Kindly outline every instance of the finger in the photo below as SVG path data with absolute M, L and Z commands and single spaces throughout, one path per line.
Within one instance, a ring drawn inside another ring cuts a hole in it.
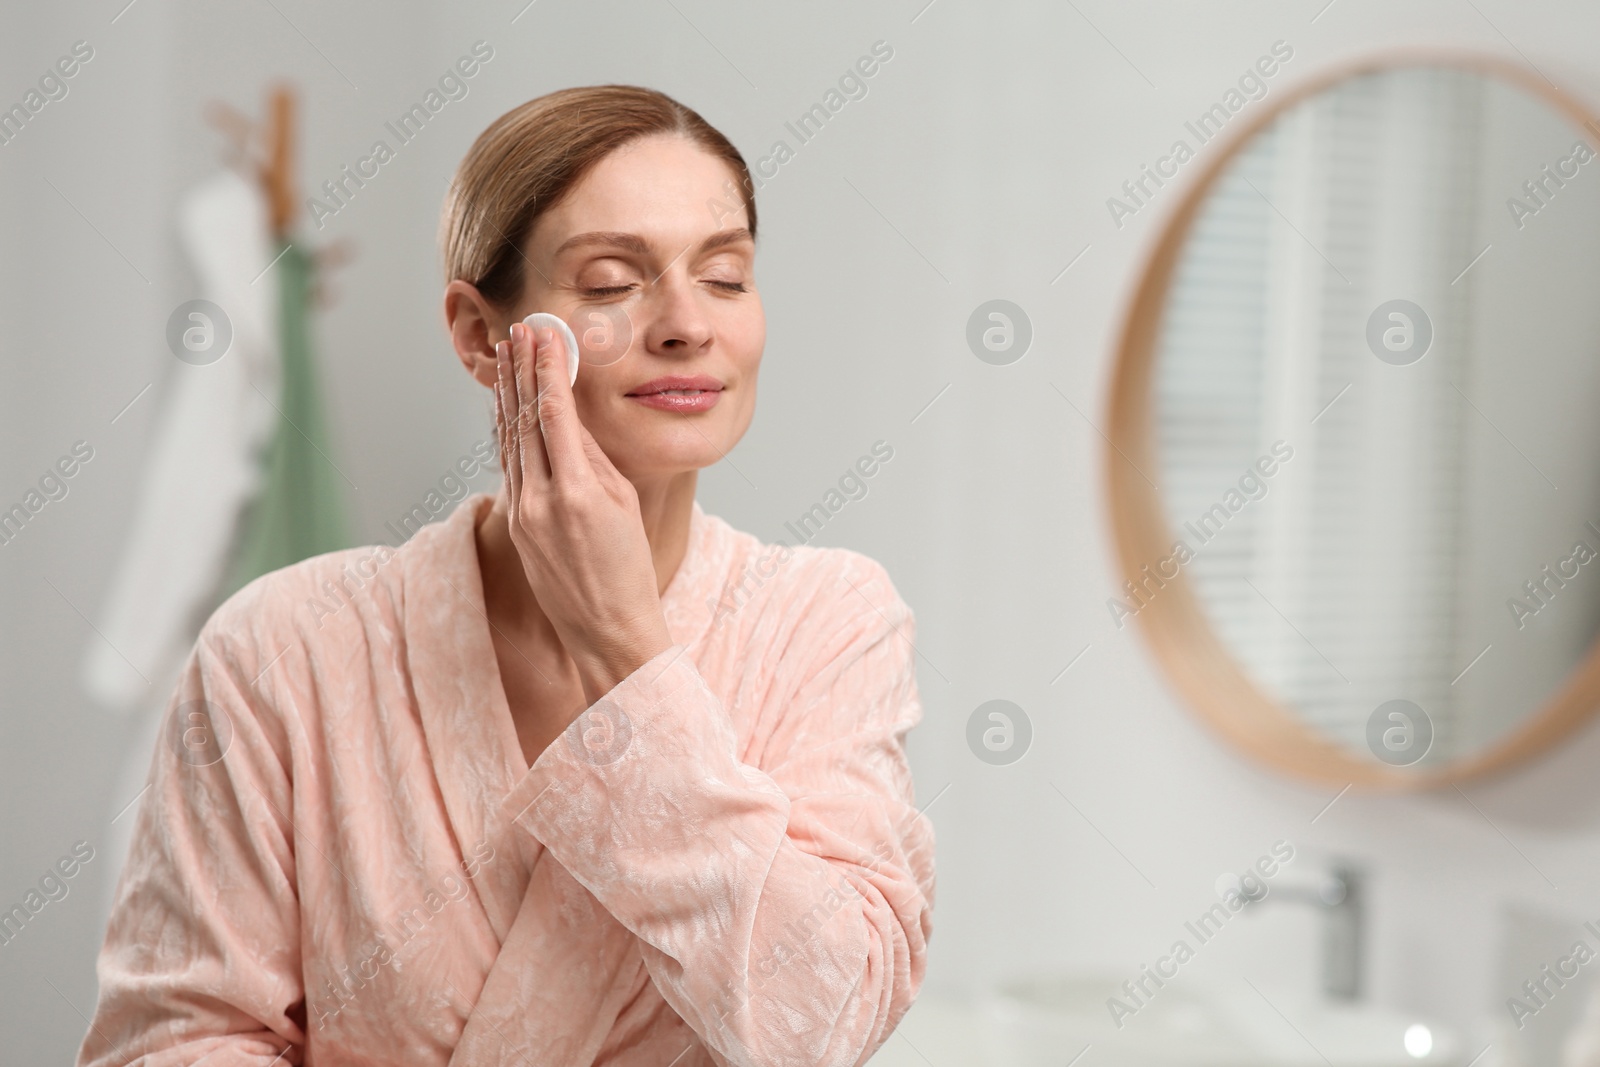
M 538 422 L 555 480 L 572 482 L 593 476 L 581 435 L 581 421 L 577 414 L 569 378 L 568 359 L 564 340 L 549 328 L 543 327 L 533 333 L 540 335 L 534 366 L 538 391 L 537 398 Z
M 518 322 L 511 325 L 512 382 L 516 389 L 520 407 L 519 428 L 521 432 L 518 437 L 523 480 L 540 490 L 548 486 L 551 471 L 544 438 L 537 425 L 539 415 L 533 365 L 535 356 L 533 331 L 524 323 Z
M 518 431 L 514 389 L 512 385 L 511 345 L 509 341 L 500 341 L 495 346 L 497 375 L 496 390 L 497 422 L 500 432 L 501 462 L 508 502 L 514 515 L 522 480 L 519 457 Z
M 601 447 L 584 424 L 579 419 L 578 424 L 581 434 L 585 453 L 593 470 L 602 477 L 609 476 L 621 477 L 620 473 L 611 462 L 608 456 Z
M 512 396 L 507 388 L 507 376 L 510 372 L 510 343 L 505 341 L 495 341 L 494 346 L 494 427 L 499 430 L 498 438 L 502 472 L 510 477 L 510 436 L 512 432 Z

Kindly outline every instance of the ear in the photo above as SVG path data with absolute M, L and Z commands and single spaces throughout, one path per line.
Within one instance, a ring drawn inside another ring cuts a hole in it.
M 471 283 L 458 279 L 448 283 L 444 296 L 444 314 L 454 349 L 463 365 L 478 383 L 493 390 L 497 379 L 495 342 L 509 338 L 509 322 L 501 322 L 502 317 Z

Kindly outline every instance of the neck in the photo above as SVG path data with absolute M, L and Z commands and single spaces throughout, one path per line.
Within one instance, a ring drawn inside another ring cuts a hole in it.
M 529 585 L 519 552 L 510 537 L 507 497 L 503 489 L 476 528 L 476 540 L 486 608 L 491 621 L 503 631 L 554 643 L 556 635 Z M 659 594 L 664 593 L 686 554 L 698 473 L 697 469 L 665 475 L 630 478 L 637 494 L 643 528 L 650 545 Z

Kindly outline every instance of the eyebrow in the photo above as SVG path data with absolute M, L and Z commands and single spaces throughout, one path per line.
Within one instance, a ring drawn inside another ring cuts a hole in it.
M 631 233 L 610 231 L 592 231 L 575 235 L 564 242 L 553 253 L 558 255 L 572 248 L 593 245 L 602 245 L 621 248 L 642 255 L 648 255 L 651 251 L 650 246 L 639 236 Z M 718 231 L 701 242 L 699 250 L 703 252 L 744 241 L 753 241 L 753 236 L 746 227 L 738 227 Z

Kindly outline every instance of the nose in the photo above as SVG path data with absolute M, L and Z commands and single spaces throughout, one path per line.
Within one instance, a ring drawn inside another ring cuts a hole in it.
M 710 346 L 713 338 L 711 323 L 701 304 L 702 295 L 696 291 L 686 272 L 675 272 L 670 268 L 647 289 L 641 310 L 649 318 L 644 333 L 645 350 L 654 353 L 679 357 L 694 355 Z

